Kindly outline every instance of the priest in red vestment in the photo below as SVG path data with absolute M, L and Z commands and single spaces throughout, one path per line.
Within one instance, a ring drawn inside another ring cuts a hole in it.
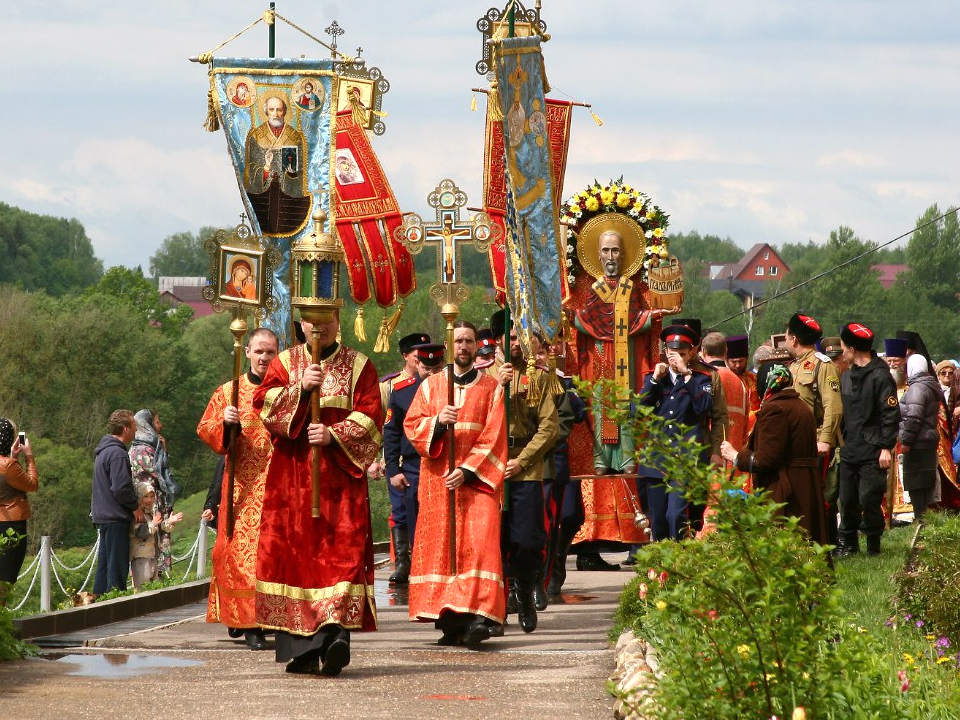
M 226 519 L 220 524 L 212 554 L 212 570 L 206 622 L 221 622 L 233 632 L 243 631 L 247 645 L 252 650 L 266 649 L 266 644 L 262 630 L 256 622 L 255 595 L 256 552 L 259 536 L 265 480 L 273 448 L 270 435 L 253 406 L 254 393 L 278 351 L 278 338 L 272 330 L 258 327 L 249 334 L 245 354 L 250 361 L 250 371 L 239 378 L 238 406 L 232 405 L 232 381 L 225 383 L 215 391 L 197 428 L 198 435 L 215 453 L 228 453 L 229 429 L 239 427 L 234 453 L 235 465 L 233 496 L 234 525 L 232 538 L 226 535 Z M 223 473 L 221 499 L 228 496 L 228 472 Z M 225 517 L 227 503 L 221 502 L 219 516 Z M 213 510 L 204 510 L 204 519 L 213 520 Z
M 257 622 L 265 628 L 277 630 L 276 661 L 289 661 L 287 672 L 335 676 L 350 662 L 350 630 L 371 631 L 377 629 L 370 509 L 365 471 L 379 451 L 383 421 L 377 374 L 371 362 L 363 354 L 338 344 L 339 312 L 329 322 L 319 323 L 320 357 L 312 359 L 308 345 L 295 346 L 276 356 L 254 396 L 254 405 L 273 437 L 274 450 L 266 482 L 257 558 L 256 606 Z M 311 517 L 311 453 L 318 453 L 321 479 L 320 518 Z M 310 422 L 310 392 L 319 388 L 320 422 Z M 311 338 L 311 323 L 302 322 L 304 333 Z
M 454 333 L 454 404 L 448 404 L 448 372 L 440 372 L 425 379 L 407 412 L 403 431 L 421 456 L 418 523 L 409 582 L 409 612 L 412 622 L 433 622 L 443 634 L 438 644 L 475 646 L 490 637 L 491 628 L 501 626 L 505 616 L 504 580 L 500 550 L 500 516 L 507 451 L 503 390 L 495 378 L 474 368 L 477 347 L 476 328 L 466 321 L 456 321 Z M 451 543 L 449 497 L 451 490 L 455 493 L 455 567 L 451 567 L 450 548 Z M 454 470 L 449 471 L 449 443 L 454 442 Z

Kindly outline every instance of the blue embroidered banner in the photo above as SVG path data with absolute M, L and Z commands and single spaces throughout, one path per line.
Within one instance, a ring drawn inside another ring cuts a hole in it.
M 289 265 L 291 244 L 312 231 L 311 217 L 317 201 L 329 215 L 332 157 L 331 139 L 337 108 L 337 84 L 330 59 L 213 58 L 211 72 L 211 84 L 244 205 L 254 233 L 270 238 L 281 253 L 283 260 L 274 270 L 274 296 L 278 302 L 278 309 L 268 315 L 265 324 L 279 334 L 283 347 L 290 344 L 290 304 Z
M 529 332 L 536 332 L 552 343 L 561 331 L 562 299 L 567 276 L 561 267 L 566 257 L 560 246 L 559 215 L 552 186 L 552 164 L 546 111 L 543 61 L 538 37 L 504 38 L 497 49 L 497 76 L 503 121 L 507 205 L 506 272 L 508 301 L 524 345 Z

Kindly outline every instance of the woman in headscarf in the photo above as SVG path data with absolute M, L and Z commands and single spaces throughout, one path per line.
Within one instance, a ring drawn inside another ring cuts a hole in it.
M 148 409 L 143 409 L 135 414 L 136 432 L 135 438 L 129 449 L 131 468 L 134 482 L 146 482 L 152 486 L 156 494 L 156 509 L 162 516 L 164 520 L 168 520 L 172 512 L 175 495 L 179 489 L 170 471 L 169 460 L 164 439 L 159 434 L 162 428 L 159 415 Z M 168 575 L 171 567 L 170 532 L 160 529 L 158 533 L 158 571 L 161 576 Z
M 902 455 L 902 483 L 904 491 L 909 492 L 915 519 L 919 521 L 933 500 L 937 475 L 940 434 L 938 424 L 941 405 L 945 400 L 938 380 L 930 375 L 928 362 L 922 355 L 914 354 L 907 359 L 907 389 L 900 400 L 901 419 L 899 429 L 899 439 Z
M 758 390 L 763 398 L 746 448 L 738 452 L 727 441 L 721 445 L 721 455 L 739 469 L 753 474 L 753 488 L 768 490 L 775 502 L 784 504 L 781 513 L 797 517 L 812 541 L 822 544 L 828 543 L 823 487 L 818 468 L 817 441 L 817 428 L 813 413 L 792 387 L 793 381 L 789 370 L 783 365 L 775 364 L 763 367 L 758 375 Z
M 9 419 L 0 417 L 0 536 L 5 536 L 9 529 L 21 537 L 15 542 L 9 543 L 0 549 L 0 607 L 5 605 L 8 588 L 16 582 L 26 554 L 26 526 L 32 512 L 26 493 L 36 491 L 38 487 L 38 475 L 30 442 L 25 435 L 21 441 L 14 423 Z M 18 454 L 26 461 L 26 470 L 17 458 Z

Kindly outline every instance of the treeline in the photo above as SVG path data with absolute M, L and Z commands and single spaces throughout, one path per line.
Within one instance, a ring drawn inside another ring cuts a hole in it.
M 941 211 L 935 204 L 916 220 L 915 230 L 903 248 L 881 248 L 844 267 L 839 267 L 877 246 L 876 242 L 860 239 L 851 228 L 841 227 L 831 233 L 828 242 L 773 244 L 792 272 L 765 286 L 764 297 L 769 298 L 822 273 L 828 274 L 756 309 L 728 320 L 742 311 L 741 301 L 729 292 L 709 292 L 709 280 L 702 272 L 707 265 L 739 261 L 745 251 L 728 239 L 695 233 L 671 236 L 671 249 L 683 263 L 686 289 L 684 316 L 701 318 L 705 327 L 714 326 L 727 334 L 749 334 L 752 348 L 784 329 L 787 318 L 801 310 L 819 320 L 826 335 L 837 335 L 840 324 L 859 320 L 873 330 L 879 339 L 893 336 L 897 329 L 909 329 L 920 333 L 934 358 L 957 357 L 960 350 L 960 230 L 956 208 L 950 208 L 940 220 Z M 884 289 L 873 266 L 880 264 L 905 264 L 907 268 L 889 289 Z

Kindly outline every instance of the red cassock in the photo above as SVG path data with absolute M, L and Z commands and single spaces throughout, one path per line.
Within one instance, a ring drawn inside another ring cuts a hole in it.
M 231 628 L 252 628 L 257 626 L 255 614 L 255 582 L 256 558 L 266 477 L 272 450 L 271 438 L 252 404 L 256 385 L 244 374 L 239 380 L 238 404 L 241 432 L 237 439 L 235 454 L 236 464 L 234 483 L 234 534 L 229 539 L 225 530 L 229 472 L 224 473 L 221 498 L 219 530 L 212 553 L 213 571 L 211 577 L 207 616 L 207 622 L 220 622 Z M 215 452 L 225 455 L 227 438 L 223 421 L 224 409 L 231 404 L 233 382 L 228 382 L 215 391 L 197 428 L 198 435 Z
M 379 451 L 383 421 L 377 374 L 371 362 L 363 354 L 341 346 L 320 363 L 325 373 L 320 388 L 320 422 L 330 428 L 332 444 L 318 449 L 320 457 L 320 518 L 311 517 L 311 447 L 306 436 L 310 418 L 310 394 L 302 392 L 301 379 L 311 361 L 308 348 L 301 344 L 283 352 L 274 359 L 254 396 L 254 405 L 272 435 L 274 450 L 266 481 L 257 559 L 256 606 L 257 622 L 264 627 L 310 637 L 323 625 L 338 624 L 349 630 L 375 630 L 377 626 L 374 592 L 373 550 L 369 503 L 365 470 Z
M 503 475 L 507 460 L 506 429 L 502 388 L 494 378 L 480 371 L 474 380 L 464 385 L 455 384 L 454 403 L 459 409 L 454 440 L 456 466 L 471 471 L 475 477 L 456 490 L 456 574 L 452 574 L 449 561 L 450 525 L 448 492 L 441 479 L 448 473 L 449 430 L 435 436 L 437 416 L 447 404 L 448 388 L 446 373 L 432 375 L 423 382 L 407 412 L 404 427 L 405 434 L 422 458 L 418 493 L 419 509 L 409 588 L 409 609 L 411 621 L 435 621 L 443 610 L 475 614 L 502 623 L 505 616 L 504 584 L 500 548 L 500 517 L 503 487 Z
M 743 379 L 728 368 L 719 366 L 717 370 L 722 384 L 728 411 L 728 428 L 726 432 L 726 440 L 738 451 L 746 446 L 751 424 L 750 407 L 750 391 Z M 749 493 L 752 487 L 750 474 L 737 472 L 737 476 L 744 482 L 745 488 Z

